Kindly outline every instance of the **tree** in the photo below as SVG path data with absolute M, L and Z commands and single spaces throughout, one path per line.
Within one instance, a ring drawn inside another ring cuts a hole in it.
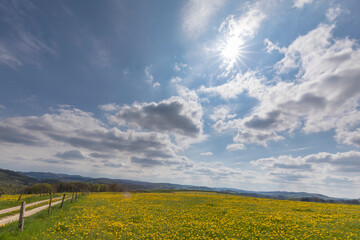
M 109 188 L 108 185 L 104 184 L 101 184 L 100 187 L 100 192 L 107 192 Z
M 90 189 L 90 184 L 81 182 L 77 182 L 76 185 L 75 190 L 78 191 L 82 192 L 89 191 Z
M 34 194 L 51 193 L 53 192 L 53 188 L 50 184 L 46 183 L 38 183 L 40 184 L 36 184 L 28 188 L 25 192 L 29 193 L 30 194 Z
M 112 192 L 121 192 L 122 190 L 122 188 L 120 184 L 116 183 L 112 183 L 111 185 L 110 183 L 109 190 Z
M 93 192 L 99 192 L 100 191 L 101 185 L 99 184 L 91 184 L 90 191 Z

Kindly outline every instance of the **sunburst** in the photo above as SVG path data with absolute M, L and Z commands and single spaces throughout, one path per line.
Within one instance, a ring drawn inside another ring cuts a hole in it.
M 244 55 L 249 52 L 245 50 L 247 46 L 246 46 L 244 41 L 240 38 L 236 36 L 229 36 L 220 42 L 217 49 L 224 65 L 225 65 L 227 69 L 231 69 L 240 62 L 240 63 L 246 67 L 246 65 L 244 61 L 244 59 L 249 59 Z

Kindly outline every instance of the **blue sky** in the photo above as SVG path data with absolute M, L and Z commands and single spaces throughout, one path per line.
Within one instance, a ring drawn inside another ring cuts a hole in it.
M 98 177 L 106 177 L 257 190 L 307 191 L 342 197 L 360 197 L 360 52 L 359 48 L 360 4 L 357 0 L 342 1 L 304 0 L 239 1 L 221 0 L 197 1 L 14 1 L 0 2 L 0 167 L 19 171 L 47 171 Z

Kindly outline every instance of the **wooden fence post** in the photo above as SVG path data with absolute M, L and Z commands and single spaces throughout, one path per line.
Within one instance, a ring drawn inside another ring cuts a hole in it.
M 65 198 L 65 194 L 63 194 L 62 203 L 61 201 L 60 210 L 63 206 L 63 205 Z
M 18 226 L 19 231 L 23 231 L 24 221 L 25 213 L 25 209 L 26 203 L 24 200 L 21 205 L 19 217 L 19 221 Z
M 71 202 L 73 202 L 74 196 L 74 191 L 72 194 Z
M 21 198 L 23 194 L 23 193 L 21 193 L 18 199 L 19 202 Z
M 48 209 L 48 213 L 49 215 L 51 211 L 52 197 L 53 196 L 50 196 L 49 205 Z

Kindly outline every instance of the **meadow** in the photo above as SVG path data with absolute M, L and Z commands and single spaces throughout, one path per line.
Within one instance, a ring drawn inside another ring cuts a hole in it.
M 360 239 L 360 206 L 340 204 L 328 204 L 264 199 L 203 192 L 175 192 L 173 193 L 139 193 L 133 194 L 111 193 L 97 193 L 81 196 L 75 203 L 66 203 L 62 209 L 55 208 L 49 216 L 43 212 L 26 219 L 24 231 L 20 233 L 16 231 L 16 223 L 0 227 L 0 239 Z
M 3 209 L 5 209 L 11 207 L 17 206 L 23 201 L 24 201 L 28 204 L 33 202 L 40 201 L 45 199 L 49 199 L 50 195 L 46 194 L 41 195 L 37 194 L 22 194 L 20 199 L 19 201 L 20 194 L 16 194 L 10 195 L 5 194 L 0 197 L 0 210 Z M 62 193 L 57 193 L 52 195 L 53 197 L 54 198 L 62 196 Z

